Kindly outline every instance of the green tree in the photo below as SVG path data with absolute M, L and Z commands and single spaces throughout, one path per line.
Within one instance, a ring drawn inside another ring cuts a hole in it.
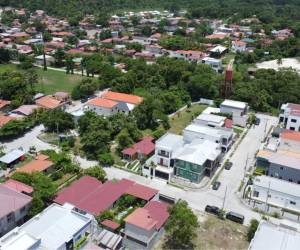
M 193 245 L 192 241 L 196 234 L 196 230 L 198 226 L 198 222 L 197 217 L 193 212 L 188 206 L 187 202 L 183 201 L 184 200 L 180 200 L 169 209 L 170 216 L 167 222 L 165 227 L 167 236 L 166 247 L 169 249 L 192 249 Z
M 126 148 L 132 145 L 133 143 L 133 141 L 127 129 L 125 128 L 126 129 L 122 129 L 120 133 L 118 135 L 116 139 L 117 139 L 118 145 L 118 150 L 121 151 L 125 148 Z
M 98 159 L 99 163 L 103 166 L 112 166 L 114 164 L 114 160 L 113 156 L 109 153 L 103 153 L 99 155 Z
M 86 175 L 93 177 L 94 177 L 100 181 L 102 182 L 106 180 L 106 173 L 103 169 L 103 168 L 99 166 L 96 166 L 88 168 L 83 171 L 83 174 Z
M 54 56 L 55 61 L 54 63 L 56 67 L 63 67 L 64 65 L 65 53 L 63 49 L 61 48 L 59 48 L 55 51 Z
M 47 131 L 54 132 L 62 132 L 66 131 L 75 127 L 74 121 L 72 115 L 66 112 L 61 109 L 55 109 L 45 112 L 44 114 L 41 120 L 41 121 L 44 125 Z
M 259 221 L 255 219 L 252 219 L 250 222 L 250 226 L 248 227 L 247 238 L 249 242 L 251 241 L 255 234 L 255 233 L 257 230 L 259 223 Z
M 8 63 L 10 60 L 11 59 L 9 50 L 8 50 L 4 48 L 0 48 L 0 64 Z
M 44 203 L 41 198 L 37 197 L 39 196 L 34 196 L 32 200 L 28 214 L 29 217 L 32 217 L 36 215 L 41 212 L 44 208 Z

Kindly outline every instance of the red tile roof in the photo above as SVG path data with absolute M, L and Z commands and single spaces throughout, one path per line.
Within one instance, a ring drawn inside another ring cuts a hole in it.
M 15 118 L 12 117 L 3 115 L 4 114 L 0 114 L 0 128 Z
M 42 97 L 36 100 L 36 104 L 44 108 L 50 109 L 54 109 L 60 106 L 61 104 L 61 102 L 50 96 L 45 96 L 43 97 Z
M 101 107 L 108 108 L 112 108 L 118 104 L 117 102 L 110 100 L 102 98 L 95 98 L 91 100 L 88 103 L 88 104 Z
M 102 95 L 102 99 L 103 98 L 119 102 L 124 102 L 134 104 L 140 104 L 143 100 L 143 98 L 135 95 L 133 95 L 121 93 L 109 91 L 107 91 Z
M 136 183 L 130 187 L 126 190 L 126 193 L 135 197 L 148 201 L 154 197 L 158 192 L 158 190 L 150 188 L 146 186 Z
M 289 140 L 299 141 L 300 143 L 300 132 L 296 131 L 288 130 L 284 130 L 281 134 L 281 138 Z
M 155 145 L 152 141 L 155 139 L 149 136 L 144 138 L 140 141 L 132 146 L 132 147 L 124 149 L 122 152 L 123 154 L 127 155 L 131 155 L 131 156 L 137 153 L 140 153 L 147 156 L 155 150 Z
M 16 172 L 30 173 L 35 172 L 41 172 L 46 170 L 54 165 L 54 163 L 50 160 L 49 160 L 42 155 L 43 156 L 37 156 L 35 159 L 19 168 L 16 169 Z
M 168 204 L 157 201 L 151 201 L 143 208 L 139 208 L 135 210 L 135 211 L 125 218 L 125 222 L 148 231 L 155 227 L 156 230 L 159 230 L 164 224 L 167 220 L 169 216 L 168 209 Z
M 225 118 L 225 127 L 228 128 L 232 128 L 233 124 L 233 121 L 232 120 L 227 118 L 226 120 Z
M 5 107 L 6 106 L 10 104 L 10 101 L 0 99 L 0 109 Z
M 108 209 L 123 195 L 127 193 L 127 190 L 129 190 L 130 194 L 142 199 L 147 199 L 151 196 L 153 197 L 158 191 L 153 189 L 149 189 L 148 187 L 136 184 L 135 182 L 125 179 L 116 182 L 108 181 L 103 184 L 95 178 L 88 176 L 82 176 L 79 180 L 74 182 L 68 187 L 59 192 L 57 196 L 54 201 L 59 204 L 63 204 L 66 202 L 70 203 L 79 208 L 95 215 L 99 215 L 104 211 Z M 134 186 L 137 185 L 136 188 L 130 189 L 130 187 Z M 139 188 L 142 192 L 138 190 Z
M 120 227 L 120 224 L 117 223 L 113 221 L 107 219 L 103 221 L 102 220 L 101 225 L 102 225 L 111 229 L 115 230 Z
M 22 193 L 31 194 L 33 192 L 33 188 L 30 186 L 18 181 L 13 179 L 10 179 L 8 180 L 4 183 L 2 184 L 4 185 L 12 189 L 13 189 L 18 192 Z

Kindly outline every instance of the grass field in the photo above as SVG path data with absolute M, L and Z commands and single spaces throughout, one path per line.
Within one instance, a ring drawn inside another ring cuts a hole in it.
M 196 104 L 178 113 L 171 118 L 169 119 L 170 125 L 170 127 L 169 132 L 171 132 L 177 134 L 181 134 L 182 130 L 189 124 L 190 124 L 192 120 L 202 112 L 207 106 L 205 105 Z
M 40 68 L 36 68 L 39 78 L 39 82 L 36 88 L 38 92 L 42 92 L 46 94 L 52 94 L 58 91 L 65 91 L 70 93 L 76 84 L 79 83 L 83 76 L 79 75 L 67 75 L 66 73 L 49 69 L 46 71 Z M 19 69 L 18 69 L 17 65 L 11 64 L 4 64 L 0 65 L 0 73 L 1 73 L 7 70 L 21 70 Z

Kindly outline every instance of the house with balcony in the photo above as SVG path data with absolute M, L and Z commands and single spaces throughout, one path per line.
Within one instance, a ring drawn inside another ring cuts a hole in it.
M 155 146 L 155 154 L 153 158 L 153 162 L 150 162 L 150 166 L 145 166 L 149 172 L 148 175 L 168 180 L 170 180 L 171 177 L 173 173 L 174 159 L 174 158 L 176 151 L 184 145 L 184 141 L 182 136 L 170 133 L 167 133 L 164 135 L 156 141 Z
M 174 174 L 177 178 L 181 178 L 185 180 L 189 180 L 191 182 L 198 183 L 202 180 L 205 175 L 211 177 L 217 168 L 219 164 L 221 157 L 221 149 L 219 144 L 208 140 L 199 139 L 195 139 L 190 143 L 186 144 L 180 149 L 176 153 L 174 161 Z
M 214 70 L 218 73 L 221 73 L 223 70 L 222 60 L 210 57 L 204 57 L 202 60 L 202 64 L 204 64 L 208 65 Z
M 300 131 L 300 104 L 288 103 L 284 104 L 282 104 L 280 113 L 279 117 L 279 121 L 283 124 L 284 128 L 291 130 L 298 131 Z

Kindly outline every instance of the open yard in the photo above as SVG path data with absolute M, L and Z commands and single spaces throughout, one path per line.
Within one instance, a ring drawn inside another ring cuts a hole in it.
M 71 92 L 74 87 L 77 83 L 79 83 L 83 76 L 79 75 L 74 75 L 64 73 L 66 72 L 57 71 L 49 69 L 46 71 L 40 68 L 36 68 L 39 78 L 39 82 L 37 86 L 37 90 L 38 92 L 42 92 L 46 94 L 51 94 L 56 92 L 57 91 L 62 91 Z M 5 71 L 8 70 L 21 70 L 19 69 L 18 69 L 17 65 L 11 64 L 4 64 L 0 65 L 0 73 Z
M 247 235 L 247 227 L 227 220 L 221 220 L 214 216 L 208 215 L 203 222 L 200 222 L 200 225 L 197 231 L 197 236 L 194 241 L 194 249 L 201 250 L 246 250 L 249 244 L 246 237 Z M 164 242 L 163 236 L 157 243 L 154 248 L 156 250 L 162 250 Z
M 246 236 L 247 236 L 247 227 L 227 220 L 221 220 L 216 217 L 209 215 L 205 221 L 201 223 L 197 233 L 197 237 L 195 240 L 195 249 L 204 250 L 208 249 L 213 250 L 217 250 L 221 249 L 226 250 L 243 250 L 248 248 L 248 244 Z
M 196 104 L 194 105 L 193 105 L 189 108 L 184 109 L 184 110 L 174 115 L 173 117 L 169 118 L 170 123 L 170 127 L 169 132 L 171 132 L 177 134 L 181 134 L 182 130 L 189 124 L 190 124 L 192 120 L 200 114 L 207 106 L 205 105 Z

